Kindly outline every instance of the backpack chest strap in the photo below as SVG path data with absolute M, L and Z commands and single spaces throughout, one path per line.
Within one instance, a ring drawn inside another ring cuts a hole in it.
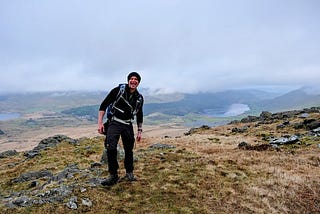
M 118 118 L 114 116 L 113 116 L 112 120 L 115 121 L 116 121 L 123 124 L 127 125 L 131 125 L 132 124 L 132 120 L 123 120 Z

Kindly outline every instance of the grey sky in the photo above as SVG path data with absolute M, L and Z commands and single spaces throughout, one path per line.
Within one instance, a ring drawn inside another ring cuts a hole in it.
M 232 88 L 267 87 L 286 87 L 317 86 L 320 80 L 320 1 L 316 0 L 142 0 L 115 1 L 101 0 L 27 0 L 14 0 L 8 1 L 0 0 L 0 93 L 13 91 L 84 90 L 108 90 L 117 84 L 126 81 L 126 75 L 133 70 L 142 74 L 141 87 L 167 92 L 176 91 L 183 92 L 212 91 Z

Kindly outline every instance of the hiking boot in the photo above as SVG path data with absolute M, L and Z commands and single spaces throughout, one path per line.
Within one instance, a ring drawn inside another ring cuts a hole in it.
M 111 186 L 117 183 L 119 179 L 118 175 L 117 174 L 115 175 L 110 175 L 108 178 L 101 182 L 101 185 L 106 186 Z
M 126 173 L 126 177 L 125 175 L 126 180 L 132 182 L 132 181 L 136 181 L 137 180 L 133 173 L 132 172 L 130 173 Z

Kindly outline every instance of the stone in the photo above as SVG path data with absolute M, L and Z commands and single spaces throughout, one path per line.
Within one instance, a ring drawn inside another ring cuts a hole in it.
M 15 150 L 7 150 L 9 151 L 5 151 L 1 153 L 0 154 L 0 158 L 4 158 L 17 155 L 19 153 Z
M 77 201 L 77 196 L 72 196 L 69 200 L 66 205 L 67 205 L 68 208 L 75 210 L 78 208 Z
M 268 143 L 273 144 L 279 144 L 277 145 L 290 144 L 297 143 L 299 140 L 298 136 L 294 135 L 293 135 L 289 137 L 274 138 L 276 139 L 269 140 L 271 141 Z
M 88 198 L 84 198 L 83 200 L 82 198 L 82 205 L 90 207 L 92 207 L 93 204 L 92 203 Z
M 154 144 L 148 147 L 151 149 L 168 149 L 177 148 L 175 146 L 166 144 L 165 144 L 158 143 Z
M 15 183 L 20 183 L 33 180 L 36 179 L 42 178 L 45 177 L 52 177 L 52 173 L 48 170 L 41 170 L 43 171 L 27 172 L 21 175 L 17 178 L 14 179 L 10 182 Z

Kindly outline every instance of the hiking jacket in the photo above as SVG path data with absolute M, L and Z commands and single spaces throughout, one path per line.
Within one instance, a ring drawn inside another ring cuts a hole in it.
M 130 90 L 128 84 L 126 84 L 124 93 L 117 103 L 115 105 L 114 116 L 122 120 L 130 120 L 134 119 L 133 111 L 136 111 L 136 118 L 137 124 L 142 124 L 143 122 L 143 96 L 136 90 L 131 95 Z M 101 111 L 106 111 L 107 107 L 117 99 L 120 91 L 120 85 L 111 90 L 104 100 L 102 102 L 99 109 Z M 141 103 L 137 109 L 136 110 L 137 102 L 137 101 L 140 96 Z M 119 109 L 121 110 L 116 110 Z

